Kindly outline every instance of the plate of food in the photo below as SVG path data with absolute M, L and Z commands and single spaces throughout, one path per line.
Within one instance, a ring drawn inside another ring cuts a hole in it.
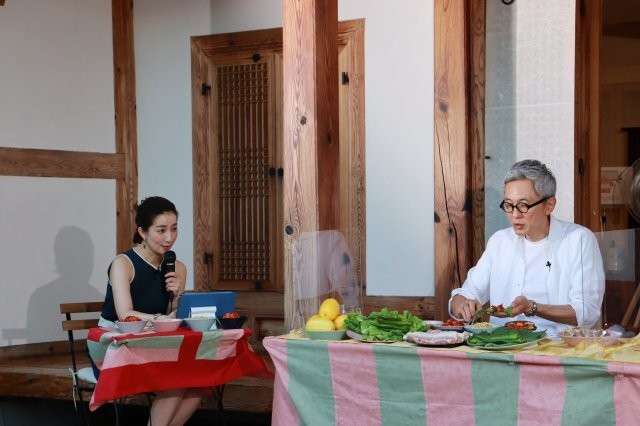
M 560 333 L 561 339 L 570 346 L 577 346 L 581 345 L 588 346 L 593 344 L 597 344 L 605 347 L 619 344 L 622 333 L 611 330 L 596 329 L 580 328 L 578 327 L 565 330 Z
M 471 334 L 465 331 L 461 332 L 440 330 L 434 330 L 432 329 L 425 332 L 410 332 L 404 335 L 404 340 L 421 346 L 451 346 L 463 344 Z
M 383 340 L 367 339 L 361 334 L 351 330 L 347 330 L 346 333 L 349 338 L 356 340 L 363 342 L 372 343 L 393 343 L 397 341 L 395 340 Z
M 537 328 L 536 324 L 535 323 L 530 321 L 519 320 L 517 321 L 510 321 L 506 323 L 505 322 L 505 327 L 513 329 L 522 330 L 536 330 Z
M 494 346 L 480 346 L 468 345 L 473 346 L 479 349 L 497 351 L 515 349 L 520 349 L 528 347 L 532 347 L 536 346 L 538 342 L 544 339 L 546 337 L 543 337 L 532 341 L 516 344 L 509 344 Z
M 505 327 L 498 327 L 491 332 L 481 332 L 473 335 L 467 339 L 467 344 L 478 349 L 495 350 L 501 350 L 523 348 L 538 342 L 546 337 L 546 330 L 536 331 L 524 329 L 512 329 Z
M 452 331 L 464 331 L 465 322 L 451 318 L 443 322 L 442 324 L 438 325 L 433 325 L 434 328 L 439 330 Z

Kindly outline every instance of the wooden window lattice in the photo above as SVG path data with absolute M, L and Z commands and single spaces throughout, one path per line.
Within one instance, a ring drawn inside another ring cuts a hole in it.
M 217 81 L 219 93 L 218 99 L 219 141 L 219 195 L 221 248 L 220 259 L 220 280 L 242 280 L 259 281 L 268 280 L 270 271 L 269 210 L 269 170 L 270 166 L 269 137 L 268 72 L 266 63 L 226 66 L 218 68 Z

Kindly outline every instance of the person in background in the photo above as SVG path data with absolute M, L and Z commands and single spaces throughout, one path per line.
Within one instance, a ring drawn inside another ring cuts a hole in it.
M 166 252 L 170 251 L 178 236 L 178 213 L 174 204 L 165 198 L 155 196 L 146 198 L 138 205 L 135 221 L 137 227 L 133 239 L 134 246 L 125 252 L 115 257 L 108 269 L 108 279 L 107 290 L 99 325 L 103 327 L 115 327 L 114 321 L 131 316 L 136 316 L 143 320 L 152 320 L 166 318 L 175 318 L 176 313 L 174 303 L 185 289 L 187 271 L 183 263 L 176 259 L 174 272 L 162 274 L 162 263 Z M 151 407 L 150 423 L 154 426 L 171 425 L 183 425 L 200 405 L 201 393 L 196 389 L 171 389 L 157 392 Z
M 538 160 L 524 160 L 514 164 L 507 173 L 504 180 L 504 198 L 500 206 L 507 216 L 511 227 L 497 231 L 489 240 L 485 251 L 475 267 L 471 268 L 462 287 L 453 290 L 449 305 L 449 313 L 456 318 L 469 322 L 487 301 L 492 306 L 512 307 L 511 318 L 491 317 L 491 324 L 502 325 L 508 321 L 526 319 L 534 322 L 539 329 L 546 329 L 548 337 L 557 338 L 562 330 L 573 327 L 593 327 L 599 322 L 605 286 L 605 279 L 601 254 L 595 235 L 585 227 L 555 218 L 552 214 L 556 204 L 556 180 L 551 171 Z

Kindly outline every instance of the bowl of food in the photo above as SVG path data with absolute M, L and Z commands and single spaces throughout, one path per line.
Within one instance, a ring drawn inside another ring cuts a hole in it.
M 129 316 L 119 321 L 115 322 L 119 330 L 123 333 L 127 333 L 134 334 L 142 332 L 148 321 L 142 320 L 136 316 Z
M 443 321 L 437 320 L 424 320 L 424 323 L 427 328 L 427 329 L 432 328 L 434 328 L 443 324 Z
M 433 328 L 441 330 L 456 331 L 463 331 L 464 329 L 465 323 L 462 321 L 452 318 L 450 318 L 440 324 L 441 325 L 433 325 Z
M 530 321 L 519 320 L 517 321 L 510 321 L 504 324 L 506 328 L 521 330 L 536 330 L 537 328 L 536 324 Z
M 217 318 L 199 317 L 192 317 L 190 318 L 185 318 L 184 320 L 192 331 L 201 331 L 199 332 L 209 331 L 214 324 Z
M 153 328 L 157 332 L 167 332 L 176 331 L 180 326 L 183 320 L 179 319 L 168 318 L 164 319 L 157 319 L 152 321 Z
M 612 346 L 618 344 L 620 341 L 621 333 L 616 331 L 599 329 L 577 328 L 573 328 L 562 331 L 560 334 L 562 340 L 569 345 L 575 347 L 581 345 L 587 346 L 597 344 L 604 346 Z
M 346 330 L 319 331 L 313 331 L 305 330 L 305 334 L 312 340 L 341 340 L 345 339 L 346 335 Z
M 218 319 L 218 323 L 219 322 L 222 329 L 238 329 L 242 328 L 247 318 L 246 316 L 242 315 L 234 315 L 236 316 L 226 314 Z
M 498 327 L 488 322 L 477 322 L 472 324 L 466 325 L 464 326 L 464 330 L 475 334 L 477 333 L 484 332 L 490 332 L 496 329 Z

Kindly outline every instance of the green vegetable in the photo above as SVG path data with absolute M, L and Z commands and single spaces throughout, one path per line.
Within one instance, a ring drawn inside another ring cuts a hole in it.
M 531 342 L 535 341 L 546 336 L 546 331 L 519 330 L 515 329 L 510 329 L 506 327 L 500 327 L 491 332 L 485 332 L 485 331 L 475 334 L 468 339 L 467 342 L 470 346 L 482 346 L 486 347 L 510 345 Z
M 358 313 L 350 313 L 345 319 L 344 324 L 348 329 L 356 332 L 362 335 L 364 340 L 377 340 L 382 341 L 387 340 L 398 341 L 402 341 L 404 334 L 414 331 L 425 331 L 426 327 L 422 319 L 406 311 L 401 314 L 394 310 L 392 311 L 384 308 L 379 311 L 374 311 L 368 316 L 364 316 Z

